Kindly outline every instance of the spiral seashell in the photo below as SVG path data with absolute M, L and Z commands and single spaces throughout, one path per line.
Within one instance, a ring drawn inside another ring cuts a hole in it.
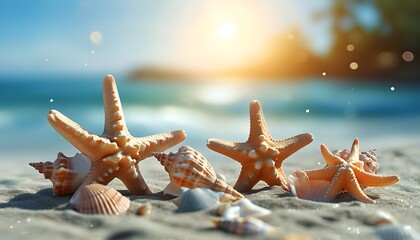
M 328 187 L 330 183 L 328 181 L 318 180 L 310 180 L 305 172 L 301 171 L 296 171 L 288 177 L 289 186 L 293 195 L 297 196 L 299 198 L 309 200 L 318 201 L 322 201 L 324 198 Z
M 210 163 L 206 160 L 202 154 L 192 148 L 187 146 L 184 146 L 179 149 L 177 153 L 155 153 L 153 154 L 164 167 L 168 173 L 170 178 L 170 183 L 166 189 L 166 192 L 171 192 L 175 194 L 178 190 L 173 188 L 187 187 L 185 188 L 196 188 L 198 187 L 209 188 L 215 191 L 227 193 L 238 198 L 243 198 L 243 195 L 238 192 L 230 186 L 224 181 L 218 177 Z
M 420 234 L 413 229 L 410 225 L 403 225 L 385 224 L 387 225 L 382 225 L 374 230 L 375 234 L 381 239 L 384 240 L 416 240 L 420 239 Z
M 231 233 L 242 236 L 249 236 L 268 233 L 274 231 L 274 227 L 256 218 L 248 217 L 250 218 L 222 219 L 212 219 L 212 221 L 216 227 L 225 231 Z
M 361 152 L 359 155 L 359 160 L 364 163 L 362 165 L 364 171 L 372 173 L 377 174 L 377 173 L 379 166 L 377 159 L 376 149 L 372 149 L 374 150 L 369 150 L 365 152 Z M 345 149 L 343 150 L 337 150 L 333 151 L 334 155 L 338 156 L 346 160 L 348 159 L 351 151 L 350 149 Z
M 97 183 L 83 186 L 79 189 L 70 202 L 73 208 L 82 213 L 89 214 L 94 214 L 117 215 L 122 214 L 126 212 L 129 208 L 130 204 L 130 200 L 114 189 L 101 184 L 95 184 Z
M 265 216 L 269 215 L 273 212 L 271 210 L 258 206 L 251 202 L 249 199 L 244 198 L 229 204 L 226 204 L 222 205 L 217 209 L 219 214 L 220 215 L 225 219 L 246 218 L 248 217 L 261 218 Z
M 195 188 L 193 189 L 184 189 L 180 196 L 178 200 L 178 208 L 175 212 L 181 213 L 186 212 L 190 212 L 206 210 L 215 207 L 220 204 L 219 198 L 219 194 L 207 188 Z
M 48 161 L 46 162 L 29 163 L 29 165 L 33 167 L 37 170 L 44 175 L 45 179 L 50 179 L 53 184 L 53 192 L 54 196 L 61 196 L 71 194 L 75 192 L 87 175 L 90 169 L 91 163 L 89 159 L 84 154 L 78 153 L 74 157 L 69 157 L 65 156 L 62 152 L 58 152 L 57 159 L 53 162 Z

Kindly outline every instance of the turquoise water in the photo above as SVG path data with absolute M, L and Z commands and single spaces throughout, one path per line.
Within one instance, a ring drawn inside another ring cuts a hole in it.
M 124 79 L 116 79 L 126 119 L 130 132 L 135 136 L 144 136 L 177 129 L 187 130 L 188 139 L 183 143 L 204 150 L 207 138 L 223 138 L 243 142 L 247 137 L 249 125 L 249 102 L 253 99 L 258 99 L 262 104 L 268 125 L 274 138 L 281 139 L 305 132 L 313 132 L 316 144 L 308 149 L 317 150 L 320 142 L 338 148 L 349 147 L 354 137 L 359 137 L 366 147 L 385 148 L 396 142 L 402 144 L 420 144 L 415 142 L 420 138 L 420 85 L 414 83 L 396 84 L 376 82 L 372 83 L 312 80 L 295 82 L 234 82 L 224 81 L 216 83 L 160 82 L 137 82 Z M 83 77 L 73 78 L 50 78 L 44 77 L 33 79 L 1 79 L 0 84 L 0 161 L 12 155 L 28 156 L 33 155 L 54 157 L 58 151 L 74 153 L 75 149 L 58 135 L 48 124 L 46 116 L 50 109 L 57 109 L 89 131 L 100 134 L 103 128 L 102 78 Z

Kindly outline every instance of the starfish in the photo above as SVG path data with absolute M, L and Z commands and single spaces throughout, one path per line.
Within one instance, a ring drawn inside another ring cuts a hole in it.
M 321 180 L 329 182 L 329 186 L 327 188 L 324 197 L 320 200 L 329 201 L 335 199 L 337 195 L 343 192 L 347 192 L 354 198 L 367 203 L 374 203 L 375 201 L 368 197 L 362 190 L 364 187 L 371 186 L 377 187 L 390 185 L 399 181 L 398 176 L 381 176 L 368 172 L 363 169 L 363 162 L 359 160 L 359 140 L 356 138 L 353 143 L 350 154 L 346 160 L 332 153 L 325 145 L 321 144 L 321 151 L 324 159 L 327 165 L 322 169 L 304 171 L 310 180 Z
M 48 120 L 52 127 L 74 146 L 91 160 L 91 168 L 87 176 L 80 186 L 96 183 L 106 185 L 115 178 L 120 179 L 130 192 L 137 195 L 151 194 L 150 190 L 143 178 L 139 170 L 138 163 L 142 160 L 150 156 L 152 152 L 158 152 L 163 151 L 181 142 L 185 139 L 186 135 L 184 131 L 180 130 L 158 134 L 150 136 L 138 138 L 133 137 L 129 132 L 126 125 L 118 92 L 113 75 L 108 75 L 104 78 L 103 85 L 103 93 L 105 116 L 105 124 L 103 134 L 99 136 L 85 130 L 76 123 L 59 112 L 55 110 L 51 110 L 48 115 Z
M 250 104 L 250 130 L 247 142 L 235 142 L 218 139 L 209 139 L 207 145 L 210 149 L 227 156 L 239 162 L 242 166 L 241 172 L 234 188 L 240 192 L 245 192 L 249 191 L 261 180 L 265 182 L 270 186 L 277 185 L 281 186 L 283 190 L 290 191 L 283 171 L 281 167 L 283 161 L 288 157 L 303 147 L 312 142 L 313 138 L 312 134 L 306 133 L 282 140 L 276 140 L 272 138 L 266 125 L 261 105 L 257 100 L 253 100 Z

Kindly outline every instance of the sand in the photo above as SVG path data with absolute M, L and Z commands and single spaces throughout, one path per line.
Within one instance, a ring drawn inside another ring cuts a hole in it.
M 168 182 L 168 177 L 162 166 L 152 158 L 142 161 L 140 167 L 149 186 L 157 194 L 147 197 L 129 195 L 120 181 L 112 181 L 110 185 L 129 197 L 133 205 L 127 215 L 119 216 L 85 215 L 72 210 L 69 204 L 70 196 L 56 197 L 52 195 L 51 182 L 45 179 L 28 165 L 30 159 L 2 159 L 0 181 L 0 239 L 111 239 L 237 239 L 241 237 L 215 229 L 208 217 L 216 215 L 214 210 L 180 214 L 175 213 L 176 206 L 170 201 L 171 197 L 163 196 L 160 192 Z M 414 145 L 379 151 L 380 175 L 398 175 L 401 181 L 388 187 L 364 189 L 368 196 L 376 200 L 376 204 L 366 204 L 355 200 L 345 194 L 341 195 L 332 203 L 323 203 L 298 199 L 290 194 L 285 192 L 279 187 L 269 187 L 261 182 L 250 192 L 244 195 L 256 204 L 272 210 L 272 214 L 262 220 L 276 227 L 276 233 L 255 236 L 256 239 L 301 239 L 381 239 L 378 230 L 378 226 L 373 226 L 370 222 L 376 215 L 389 214 L 395 219 L 396 226 L 420 230 L 420 176 L 419 160 L 420 150 Z M 320 153 L 315 150 L 288 158 L 283 164 L 287 176 L 295 169 L 319 168 L 317 161 L 323 162 Z M 235 183 L 240 170 L 240 165 L 221 156 L 221 161 L 214 165 L 216 171 L 225 175 L 229 184 Z M 133 213 L 136 205 L 150 201 L 153 208 L 151 214 L 146 216 L 138 216 Z M 308 158 L 312 160 L 302 161 L 297 159 Z M 205 150 L 204 155 L 211 151 Z

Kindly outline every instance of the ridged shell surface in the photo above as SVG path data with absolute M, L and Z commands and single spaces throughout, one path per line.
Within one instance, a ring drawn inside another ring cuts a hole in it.
M 213 168 L 203 155 L 191 147 L 184 146 L 179 149 L 177 153 L 171 153 L 167 154 L 163 153 L 157 153 L 153 154 L 165 168 L 169 175 L 172 186 L 185 187 L 190 189 L 199 187 L 208 188 L 220 192 L 224 192 L 239 198 L 243 198 L 243 195 L 235 190 L 224 181 L 218 177 Z
M 90 169 L 91 164 L 89 159 L 85 155 L 77 153 L 74 157 L 68 157 L 59 151 L 57 158 L 53 163 L 49 161 L 45 162 L 29 163 L 29 165 L 33 167 L 37 170 L 44 175 L 45 179 L 50 179 L 53 184 L 53 194 L 56 196 L 61 196 L 71 194 L 75 192 L 85 178 L 88 173 Z
M 377 161 L 377 154 L 375 149 L 373 150 L 369 150 L 365 152 L 361 152 L 359 155 L 359 160 L 364 163 L 363 164 L 363 169 L 364 171 L 372 173 L 377 174 L 379 166 L 378 162 Z M 348 159 L 351 151 L 350 149 L 345 149 L 343 150 L 339 150 L 333 151 L 334 155 L 338 156 L 346 160 Z
M 89 184 L 81 187 L 73 197 L 74 199 L 77 195 L 76 201 L 70 201 L 73 208 L 82 213 L 89 214 L 98 214 L 113 215 L 117 215 L 125 213 L 128 209 L 130 205 L 130 200 L 124 196 L 114 189 L 100 184 Z
M 186 212 L 190 212 L 206 210 L 215 207 L 220 204 L 219 198 L 219 194 L 209 189 L 205 188 L 195 188 L 193 189 L 187 189 L 180 194 L 179 200 L 179 204 L 178 209 L 175 211 L 179 213 Z
M 298 198 L 303 199 L 317 201 L 323 201 L 328 187 L 330 183 L 328 181 L 316 180 L 310 180 L 304 171 L 296 171 L 291 175 L 289 176 L 288 180 L 290 189 L 293 195 L 297 196 Z

